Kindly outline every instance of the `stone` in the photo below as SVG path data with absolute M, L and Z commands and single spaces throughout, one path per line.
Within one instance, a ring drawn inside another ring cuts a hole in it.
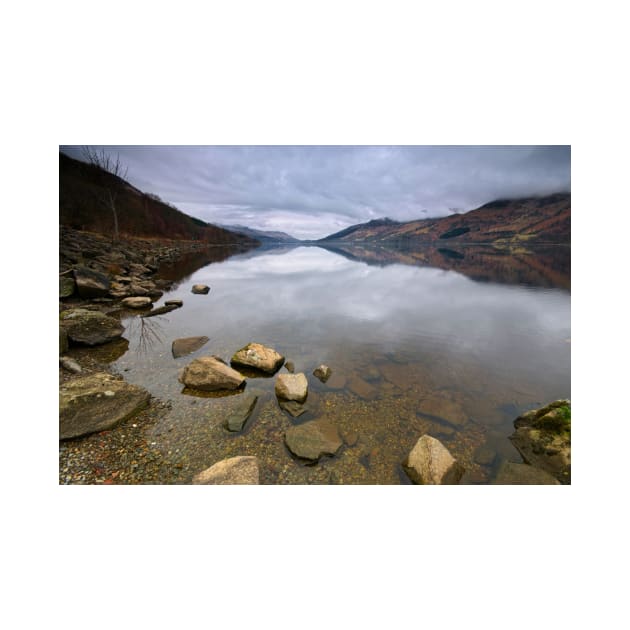
M 474 457 L 474 461 L 479 464 L 483 466 L 492 466 L 496 459 L 497 454 L 496 451 L 486 444 L 483 444 L 475 450 Z
M 570 483 L 571 477 L 571 404 L 569 400 L 557 400 L 541 408 L 530 411 L 520 416 L 514 421 L 515 431 L 509 438 L 526 463 L 543 470 L 555 477 L 560 482 L 566 484 Z
M 72 296 L 75 290 L 75 281 L 72 277 L 64 276 L 59 276 L 59 297 L 64 298 Z
M 202 284 L 196 284 L 194 285 L 193 285 L 191 290 L 193 294 L 208 294 L 211 288 L 206 285 Z
M 211 356 L 196 358 L 183 369 L 179 377 L 179 381 L 187 387 L 202 391 L 236 390 L 245 383 L 245 378 L 238 372 L 226 364 L 220 357 Z
M 122 305 L 127 308 L 140 309 L 144 308 L 151 307 L 152 302 L 150 297 L 141 297 L 137 296 L 135 297 L 127 297 L 122 300 Z
M 318 461 L 323 455 L 334 456 L 339 450 L 343 444 L 336 427 L 327 420 L 323 419 L 318 419 L 299 425 L 290 427 L 285 433 L 285 442 L 290 451 L 298 457 L 312 461 Z
M 62 356 L 59 361 L 60 365 L 65 369 L 71 373 L 78 374 L 82 372 L 82 368 L 77 361 L 69 357 Z
M 278 398 L 291 401 L 296 401 L 301 403 L 306 400 L 308 392 L 308 382 L 304 373 L 292 374 L 286 374 L 284 373 L 277 376 L 275 387 L 275 393 Z
M 330 377 L 332 373 L 331 368 L 326 365 L 321 364 L 313 371 L 313 375 L 317 378 L 324 384 Z
M 281 408 L 289 413 L 294 418 L 298 417 L 309 411 L 309 407 L 292 400 L 287 400 L 279 399 L 278 403 Z
M 204 346 L 210 339 L 206 336 L 195 336 L 193 337 L 183 338 L 177 339 L 172 342 L 172 355 L 174 358 L 178 358 L 194 352 Z
M 225 423 L 225 427 L 228 431 L 235 432 L 241 431 L 252 413 L 258 400 L 258 395 L 246 395 L 244 400 L 239 401 L 238 405 L 229 414 Z
M 335 371 L 329 378 L 325 384 L 330 388 L 336 390 L 344 389 L 347 383 L 347 380 L 345 376 L 337 371 Z
M 408 476 L 414 483 L 424 485 L 457 485 L 465 470 L 453 457 L 446 447 L 437 439 L 425 434 L 417 442 L 403 463 L 403 467 Z
M 243 484 L 254 485 L 259 484 L 259 461 L 256 457 L 250 456 L 236 456 L 219 462 L 194 476 L 191 482 L 195 485 L 236 485 Z
M 141 315 L 141 317 L 146 318 L 164 314 L 180 308 L 174 305 L 166 305 L 157 308 L 147 313 Z
M 342 438 L 344 442 L 347 446 L 352 447 L 356 445 L 359 439 L 359 435 L 357 431 L 349 430 L 342 433 Z
M 282 365 L 285 358 L 273 349 L 258 343 L 252 342 L 239 350 L 232 356 L 231 361 L 232 365 L 248 367 L 270 374 L 274 374 Z
M 91 346 L 103 344 L 112 341 L 121 337 L 124 331 L 124 327 L 117 319 L 107 316 L 101 312 L 85 309 L 77 308 L 64 311 L 60 314 L 60 323 L 66 331 L 69 339 L 76 343 Z
M 59 431 L 61 440 L 73 438 L 113 428 L 123 421 L 132 417 L 148 404 L 150 397 L 149 392 L 106 373 L 96 373 L 91 375 L 80 377 L 65 383 L 60 387 Z
M 501 466 L 495 478 L 492 482 L 493 485 L 560 485 L 560 482 L 554 477 L 548 473 L 536 467 L 526 464 L 522 464 L 505 461 Z
M 452 425 L 457 427 L 461 427 L 469 420 L 461 405 L 449 398 L 444 394 L 437 392 L 431 394 L 419 402 L 418 410 L 423 414 L 435 417 Z
M 167 306 L 171 306 L 182 307 L 183 305 L 183 300 L 179 299 L 169 299 L 171 300 L 167 300 L 163 303 Z
M 378 390 L 373 386 L 356 374 L 353 374 L 348 381 L 348 389 L 355 394 L 360 397 L 367 400 L 373 400 L 378 395 Z
M 59 354 L 61 355 L 67 351 L 69 347 L 68 335 L 65 329 L 61 325 L 59 328 Z
M 288 372 L 293 373 L 294 373 L 295 369 L 295 366 L 293 361 L 286 361 L 285 365 L 284 366 L 287 370 Z
M 107 296 L 110 289 L 110 283 L 109 279 L 106 275 L 83 266 L 79 266 L 74 269 L 74 276 L 77 291 L 80 297 L 88 299 Z

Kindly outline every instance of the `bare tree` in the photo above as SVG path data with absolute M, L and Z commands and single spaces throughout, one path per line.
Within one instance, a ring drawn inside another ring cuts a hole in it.
M 83 157 L 86 162 L 103 170 L 114 176 L 113 183 L 106 186 L 106 196 L 101 198 L 101 202 L 112 211 L 114 224 L 113 239 L 116 243 L 119 239 L 118 222 L 118 215 L 116 205 L 117 194 L 123 181 L 127 175 L 127 167 L 123 167 L 118 153 L 115 159 L 106 152 L 104 148 L 101 148 L 100 152 L 88 146 L 84 146 L 82 150 Z

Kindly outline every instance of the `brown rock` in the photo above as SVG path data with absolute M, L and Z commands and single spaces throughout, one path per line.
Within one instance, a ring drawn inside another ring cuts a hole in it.
M 228 485 L 243 484 L 254 485 L 259 484 L 259 461 L 256 457 L 250 456 L 238 456 L 220 461 L 207 469 L 199 473 L 193 477 L 192 483 L 196 485 Z
M 367 400 L 373 400 L 378 395 L 378 390 L 373 386 L 356 374 L 354 374 L 349 378 L 348 385 L 348 389 L 360 397 Z
M 243 348 L 237 351 L 232 357 L 231 364 L 237 366 L 243 366 L 256 369 L 266 373 L 273 374 L 281 367 L 285 358 L 273 349 L 258 343 L 250 343 Z
M 285 432 L 285 442 L 290 451 L 298 457 L 312 461 L 316 461 L 325 455 L 334 455 L 342 446 L 342 442 L 336 427 L 328 421 L 323 419 L 315 420 L 299 425 L 291 427 Z
M 141 297 L 137 296 L 135 297 L 127 297 L 122 300 L 122 305 L 127 308 L 140 309 L 149 307 L 153 304 L 150 297 Z
M 306 376 L 302 373 L 294 374 L 284 373 L 277 376 L 275 387 L 275 393 L 277 397 L 281 399 L 300 402 L 301 403 L 305 401 L 308 393 L 308 384 Z
M 204 294 L 204 295 L 209 293 L 210 289 L 211 288 L 206 285 L 202 284 L 197 284 L 193 285 L 191 290 L 193 294 Z
M 419 403 L 419 411 L 424 414 L 438 418 L 448 423 L 457 427 L 463 426 L 468 421 L 468 417 L 461 405 L 451 399 L 444 394 L 438 392 L 430 394 Z
M 404 468 L 407 474 L 414 483 L 425 485 L 457 485 L 464 472 L 463 468 L 453 457 L 440 441 L 428 435 L 423 435 L 418 441 L 403 463 Z
M 209 356 L 207 357 L 201 357 L 194 360 L 182 370 L 179 381 L 189 388 L 204 391 L 235 390 L 242 386 L 246 379 L 238 372 L 227 365 L 218 357 Z
M 318 378 L 321 382 L 325 383 L 330 377 L 333 371 L 326 365 L 322 364 L 313 371 L 313 375 Z

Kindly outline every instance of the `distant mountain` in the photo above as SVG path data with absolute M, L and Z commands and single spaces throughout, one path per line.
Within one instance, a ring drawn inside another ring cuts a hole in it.
M 254 246 L 259 243 L 247 235 L 238 234 L 189 216 L 171 205 L 164 202 L 156 195 L 142 192 L 126 181 L 98 167 L 72 158 L 59 152 L 59 223 L 75 229 L 113 235 L 113 213 L 107 204 L 110 190 L 116 197 L 115 202 L 120 234 L 129 236 L 201 241 L 211 244 L 239 244 Z
M 558 193 L 549 196 L 510 200 L 497 200 L 465 213 L 434 219 L 423 219 L 400 223 L 385 218 L 353 226 L 319 240 L 318 242 L 342 241 L 347 242 L 420 243 L 519 243 L 527 242 L 538 243 L 570 243 L 570 218 L 571 198 L 570 193 Z
M 258 230 L 239 225 L 223 225 L 224 228 L 247 236 L 255 239 L 263 243 L 277 242 L 284 243 L 298 243 L 301 241 L 295 238 L 290 235 L 283 232 Z

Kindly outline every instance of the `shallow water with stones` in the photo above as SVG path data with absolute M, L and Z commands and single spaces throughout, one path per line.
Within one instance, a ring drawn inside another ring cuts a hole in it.
M 466 469 L 462 483 L 489 483 L 502 460 L 522 461 L 508 439 L 517 414 L 559 398 L 570 398 L 570 250 L 558 247 L 537 251 L 502 252 L 492 248 L 394 250 L 303 246 L 288 248 L 263 248 L 203 266 L 184 278 L 155 304 L 180 297 L 184 307 L 149 319 L 130 312 L 123 319 L 127 344 L 111 366 L 129 382 L 140 385 L 169 405 L 169 410 L 143 428 L 143 438 L 150 450 L 170 464 L 160 475 L 159 483 L 189 483 L 193 475 L 220 460 L 235 455 L 256 455 L 261 461 L 261 483 L 399 484 L 409 482 L 400 464 L 422 434 L 437 436 Z M 274 392 L 274 378 L 247 378 L 245 391 L 259 394 L 257 406 L 241 433 L 229 433 L 222 425 L 227 414 L 239 401 L 240 393 L 224 396 L 190 394 L 178 381 L 178 372 L 196 356 L 217 355 L 228 361 L 234 352 L 253 340 L 273 348 L 295 363 L 295 372 L 305 372 L 309 382 L 308 412 L 296 419 L 279 408 Z M 311 466 L 293 457 L 284 444 L 284 433 L 291 425 L 323 417 L 335 423 L 345 444 L 337 455 Z M 177 337 L 209 336 L 207 344 L 190 355 L 173 359 L 170 346 Z M 334 375 L 324 384 L 311 374 L 321 362 L 330 366 Z M 208 295 L 191 294 L 191 286 L 200 283 L 212 287 Z M 177 268 L 162 271 L 177 275 Z

